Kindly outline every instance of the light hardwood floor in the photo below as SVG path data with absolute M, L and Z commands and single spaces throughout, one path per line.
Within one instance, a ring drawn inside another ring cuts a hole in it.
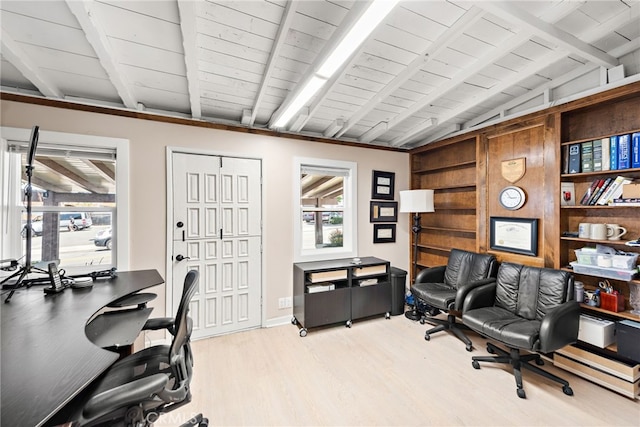
M 624 397 L 546 363 L 544 368 L 559 374 L 570 382 L 575 396 L 566 396 L 559 385 L 526 371 L 523 375 L 527 399 L 517 398 L 514 379 L 509 366 L 498 364 L 483 364 L 480 370 L 472 369 L 470 356 L 487 354 L 484 339 L 469 332 L 475 347 L 472 353 L 465 351 L 464 344 L 445 332 L 434 334 L 428 343 L 423 338 L 427 326 L 408 320 L 403 316 L 394 316 L 389 320 L 378 318 L 354 322 L 351 330 L 341 326 L 311 330 L 306 337 L 300 339 L 296 326 L 290 325 L 248 331 L 194 342 L 195 376 L 192 386 L 193 399 L 190 404 L 161 418 L 155 426 L 179 425 L 194 413 L 202 412 L 209 418 L 211 426 L 561 426 L 640 426 L 640 401 Z

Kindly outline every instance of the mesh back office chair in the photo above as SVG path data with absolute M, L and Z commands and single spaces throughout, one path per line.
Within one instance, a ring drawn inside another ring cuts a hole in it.
M 150 319 L 145 326 L 148 330 L 165 328 L 173 335 L 172 344 L 150 347 L 135 353 L 117 362 L 104 374 L 91 391 L 80 412 L 74 419 L 74 426 L 133 426 L 137 427 L 150 425 L 162 414 L 178 408 L 190 402 L 191 398 L 190 387 L 193 362 L 190 344 L 192 321 L 188 314 L 190 301 L 198 288 L 198 272 L 193 270 L 188 272 L 185 278 L 183 292 L 175 318 Z M 207 425 L 208 421 L 199 414 L 184 425 Z
M 573 300 L 574 286 L 574 278 L 570 273 L 559 270 L 526 266 L 509 263 L 504 263 L 500 265 L 495 283 L 476 288 L 468 294 L 464 306 L 463 321 L 468 327 L 482 335 L 507 347 L 507 352 L 491 343 L 487 343 L 487 351 L 500 356 L 474 356 L 471 363 L 476 370 L 480 368 L 479 362 L 508 363 L 512 365 L 517 387 L 517 394 L 521 399 L 526 397 L 522 383 L 521 366 L 563 385 L 563 392 L 568 395 L 574 394 L 568 382 L 528 362 L 533 361 L 538 365 L 544 365 L 543 361 L 538 353 L 550 353 L 577 341 L 580 311 L 579 304 Z M 520 350 L 524 350 L 532 354 L 520 354 Z
M 416 299 L 430 307 L 448 312 L 446 320 L 431 318 L 422 318 L 421 323 L 427 322 L 438 326 L 425 331 L 425 340 L 430 340 L 430 335 L 443 330 L 449 330 L 457 337 L 466 344 L 466 351 L 472 351 L 472 344 L 470 340 L 461 329 L 464 325 L 456 323 L 456 312 L 461 312 L 464 300 L 468 292 L 473 288 L 494 280 L 498 264 L 496 258 L 492 255 L 475 253 L 458 249 L 452 249 L 446 266 L 440 266 L 432 267 L 421 270 L 411 288 L 411 292 Z

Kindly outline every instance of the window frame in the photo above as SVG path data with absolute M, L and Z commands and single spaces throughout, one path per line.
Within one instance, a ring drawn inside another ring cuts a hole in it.
M 40 128 L 39 137 L 39 143 L 51 145 L 73 146 L 86 149 L 106 148 L 115 150 L 117 162 L 116 173 L 116 204 L 115 215 L 116 221 L 114 242 L 117 247 L 114 253 L 115 257 L 112 261 L 118 270 L 129 270 L 130 251 L 128 243 L 130 234 L 129 219 L 129 169 L 129 140 L 127 139 L 47 131 Z M 23 256 L 20 232 L 20 213 L 23 208 L 21 200 L 21 181 L 18 177 L 18 185 L 11 185 L 12 179 L 8 174 L 21 173 L 20 166 L 11 165 L 11 157 L 8 148 L 10 141 L 29 142 L 31 129 L 8 127 L 0 127 L 0 163 L 3 167 L 3 183 L 0 187 L 0 199 L 2 206 L 0 213 L 0 221 L 8 226 L 1 229 L 2 244 L 0 248 L 1 259 L 12 258 L 18 259 Z M 73 210 L 77 212 L 77 208 L 58 210 Z M 88 208 L 83 210 L 95 210 L 95 208 Z M 125 242 L 119 246 L 117 242 Z M 3 166 L 12 166 L 7 168 Z
M 357 163 L 353 162 L 327 159 L 304 157 L 294 157 L 293 168 L 293 206 L 294 262 L 318 261 L 339 258 L 357 257 Z M 302 243 L 303 209 L 301 203 L 301 171 L 303 167 L 343 169 L 348 172 L 344 179 L 343 209 L 343 246 L 309 249 L 304 249 Z

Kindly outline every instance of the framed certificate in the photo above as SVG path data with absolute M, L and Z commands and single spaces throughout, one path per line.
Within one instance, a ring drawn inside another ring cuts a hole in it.
M 524 255 L 537 256 L 538 236 L 538 219 L 515 218 L 499 217 L 490 217 L 490 248 L 492 249 L 522 254 Z
M 398 202 L 388 202 L 370 201 L 370 222 L 397 222 Z
M 374 170 L 372 180 L 372 199 L 394 200 L 394 189 L 395 173 L 391 172 L 378 171 Z
M 373 243 L 390 243 L 396 241 L 396 224 L 374 224 L 374 234 Z

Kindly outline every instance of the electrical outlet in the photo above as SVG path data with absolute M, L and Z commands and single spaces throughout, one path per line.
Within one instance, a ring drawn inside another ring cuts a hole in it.
M 278 303 L 278 308 L 280 309 L 284 309 L 285 307 L 285 298 L 279 298 Z
M 278 303 L 278 308 L 280 309 L 284 309 L 292 307 L 292 297 L 282 297 L 284 298 L 279 298 Z
M 291 308 L 292 306 L 292 297 L 285 297 L 285 308 Z

